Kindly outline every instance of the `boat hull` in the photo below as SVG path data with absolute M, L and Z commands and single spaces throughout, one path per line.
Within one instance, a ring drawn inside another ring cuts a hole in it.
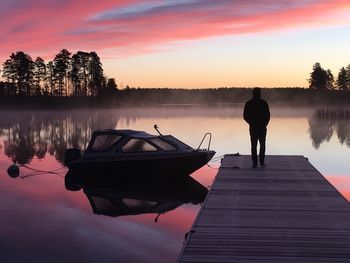
M 209 162 L 215 153 L 214 151 L 195 151 L 186 153 L 163 155 L 156 155 L 145 158 L 144 156 L 125 156 L 109 160 L 87 160 L 81 159 L 70 163 L 69 170 L 75 174 L 101 174 L 126 175 L 158 176 L 161 175 L 189 175 Z

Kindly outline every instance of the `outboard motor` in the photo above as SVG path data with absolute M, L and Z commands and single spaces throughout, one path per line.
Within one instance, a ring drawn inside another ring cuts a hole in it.
M 82 184 L 80 179 L 79 181 L 79 177 L 74 176 L 73 174 L 68 171 L 68 172 L 65 177 L 65 188 L 70 191 L 78 191 L 82 189 Z
M 81 150 L 76 148 L 72 148 L 70 149 L 66 149 L 65 152 L 65 157 L 64 164 L 69 167 L 70 163 L 73 161 L 77 160 L 81 158 Z

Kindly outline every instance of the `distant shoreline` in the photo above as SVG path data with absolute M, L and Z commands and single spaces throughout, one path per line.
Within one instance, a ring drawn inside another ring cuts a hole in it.
M 151 106 L 172 107 L 214 106 L 217 107 L 224 106 L 228 107 L 237 106 L 242 106 L 251 96 L 251 88 L 234 88 L 200 89 L 133 89 L 128 89 L 120 90 L 111 96 L 107 97 L 81 97 L 31 96 L 0 96 L 0 110 L 53 109 L 61 110 L 66 109 L 99 108 L 112 108 L 142 106 L 147 107 Z M 266 88 L 262 90 L 262 97 L 266 100 L 273 106 L 296 106 L 312 107 L 316 106 L 341 107 L 350 107 L 350 92 L 337 90 L 320 90 L 297 88 Z

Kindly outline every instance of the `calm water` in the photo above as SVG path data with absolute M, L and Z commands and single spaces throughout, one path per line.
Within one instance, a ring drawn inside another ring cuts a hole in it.
M 212 108 L 175 107 L 156 109 L 144 108 L 109 110 L 60 112 L 3 112 L 0 121 L 0 213 L 0 262 L 97 262 L 174 262 L 182 246 L 185 234 L 190 228 L 199 209 L 198 198 L 191 196 L 187 198 L 176 198 L 176 189 L 184 189 L 167 181 L 161 186 L 149 180 L 142 182 L 109 182 L 97 189 L 85 186 L 84 190 L 72 191 L 64 179 L 67 168 L 61 168 L 65 147 L 86 147 L 93 129 L 106 128 L 126 128 L 144 130 L 154 134 L 153 126 L 156 122 L 164 134 L 172 134 L 192 146 L 197 147 L 204 133 L 210 131 L 213 135 L 211 148 L 217 151 L 217 156 L 229 153 L 249 154 L 249 142 L 248 127 L 241 118 L 242 110 L 238 108 Z M 273 109 L 267 139 L 267 154 L 304 155 L 350 201 L 350 170 L 349 166 L 350 146 L 350 120 L 335 118 L 322 119 L 316 118 L 313 109 Z M 138 215 L 127 215 L 132 210 L 109 210 L 111 216 L 93 214 L 97 211 L 93 201 L 99 202 L 101 193 L 105 188 L 122 198 L 135 212 L 154 212 Z M 210 186 L 216 174 L 219 163 L 215 162 L 191 175 L 205 187 Z M 21 169 L 20 177 L 12 178 L 7 175 L 6 170 L 14 162 L 24 165 Z M 130 192 L 149 197 L 151 192 L 157 194 L 157 198 L 140 203 Z M 187 190 L 193 187 L 204 188 L 196 182 L 186 183 Z M 42 173 L 33 169 L 55 171 L 55 173 Z

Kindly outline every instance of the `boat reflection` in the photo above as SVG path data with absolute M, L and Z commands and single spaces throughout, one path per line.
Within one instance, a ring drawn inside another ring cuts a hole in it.
M 91 205 L 94 214 L 116 217 L 129 215 L 152 214 L 157 214 L 154 221 L 157 222 L 160 215 L 172 210 L 186 203 L 198 204 L 203 202 L 208 192 L 207 188 L 189 176 L 183 176 L 167 178 L 154 177 L 145 179 L 132 177 L 120 176 L 116 177 L 110 176 L 79 176 L 68 172 L 65 177 L 65 183 L 66 189 L 72 191 L 83 190 Z

